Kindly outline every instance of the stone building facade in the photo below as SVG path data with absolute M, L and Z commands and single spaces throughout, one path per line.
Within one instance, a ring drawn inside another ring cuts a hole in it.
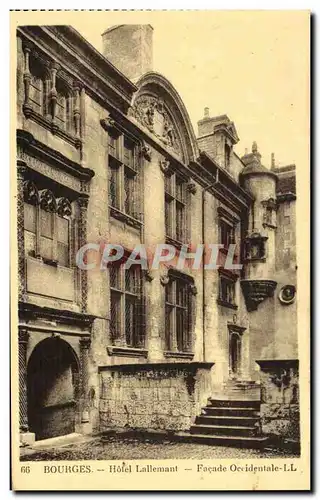
M 226 115 L 210 117 L 207 107 L 195 135 L 186 109 L 177 91 L 164 76 L 153 71 L 152 38 L 154 29 L 149 25 L 120 25 L 106 31 L 103 35 L 104 56 L 70 26 L 22 26 L 17 29 L 17 227 L 19 287 L 19 334 L 20 427 L 22 444 L 73 432 L 93 433 L 112 428 L 153 429 L 173 432 L 189 430 L 209 397 L 261 402 L 261 434 L 298 438 L 298 354 L 296 324 L 295 167 L 263 166 L 256 143 L 241 159 L 233 149 L 239 140 L 234 123 Z M 126 258 L 137 245 L 146 245 L 149 264 L 158 244 L 168 244 L 179 251 L 193 252 L 203 244 L 204 256 L 197 270 L 188 265 L 180 268 L 174 258 L 158 268 L 125 267 Z M 100 265 L 105 242 L 124 247 L 124 259 L 117 265 Z M 217 269 L 206 269 L 212 244 L 220 243 Z M 235 244 L 234 270 L 225 267 L 229 244 Z M 77 265 L 76 254 L 86 244 L 92 244 L 84 257 L 85 270 Z

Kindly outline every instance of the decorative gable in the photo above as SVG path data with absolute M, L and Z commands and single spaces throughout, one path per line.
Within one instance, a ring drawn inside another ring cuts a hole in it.
M 181 142 L 175 125 L 169 113 L 163 100 L 155 96 L 146 94 L 137 97 L 133 105 L 129 111 L 129 115 L 135 118 L 140 123 L 156 136 L 159 140 L 163 142 L 166 147 L 173 150 L 179 157 L 183 158 Z

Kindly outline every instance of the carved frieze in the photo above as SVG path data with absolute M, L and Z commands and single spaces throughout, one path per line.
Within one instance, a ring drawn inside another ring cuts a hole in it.
M 178 156 L 182 156 L 182 151 L 181 146 L 175 126 L 167 110 L 163 100 L 151 95 L 141 95 L 136 100 L 131 108 L 130 107 L 129 115 L 133 117 L 164 143 L 164 145 L 173 150 Z

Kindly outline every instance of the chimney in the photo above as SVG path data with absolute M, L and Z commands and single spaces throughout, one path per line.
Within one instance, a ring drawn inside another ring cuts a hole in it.
M 131 80 L 135 82 L 146 72 L 152 71 L 153 67 L 153 28 L 150 24 L 144 25 L 138 25 L 128 24 L 114 26 L 108 29 L 102 34 L 103 46 L 103 55 L 126 76 Z

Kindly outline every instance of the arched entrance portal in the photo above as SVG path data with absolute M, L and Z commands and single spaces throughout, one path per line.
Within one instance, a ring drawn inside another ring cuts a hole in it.
M 42 341 L 37 345 L 32 353 L 28 364 L 27 373 L 28 407 L 28 419 L 30 430 L 35 433 L 37 439 L 44 439 L 74 432 L 77 407 L 79 379 L 79 365 L 77 357 L 70 345 L 59 337 L 52 337 Z

